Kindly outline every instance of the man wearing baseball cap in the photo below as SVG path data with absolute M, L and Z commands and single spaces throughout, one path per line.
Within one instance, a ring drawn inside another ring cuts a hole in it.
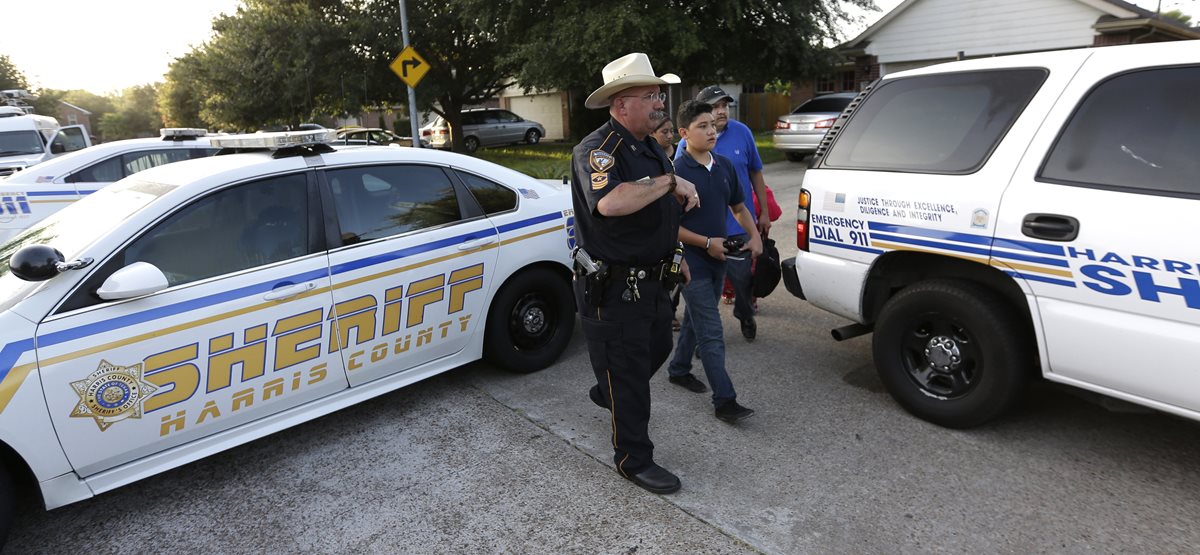
M 746 198 L 750 198 L 752 193 L 757 200 L 758 209 L 750 211 L 755 218 L 760 236 L 765 238 L 771 226 L 766 193 L 766 186 L 762 171 L 763 165 L 751 130 L 744 124 L 729 117 L 729 104 L 735 100 L 718 85 L 703 88 L 696 96 L 696 100 L 713 105 L 714 124 L 718 133 L 717 143 L 713 151 L 729 159 L 733 165 Z M 732 258 L 727 259 L 727 275 L 733 286 L 735 300 L 733 314 L 739 320 L 742 334 L 746 341 L 751 342 L 756 338 L 757 328 L 754 312 L 753 280 L 751 272 L 752 258 L 747 256 L 740 260 Z M 731 214 L 727 214 L 727 238 L 746 241 L 750 237 Z M 682 140 L 678 152 L 682 152 L 687 146 Z M 755 203 L 747 202 L 748 208 L 752 208 Z
M 597 384 L 588 391 L 592 402 L 611 412 L 614 461 L 619 474 L 653 493 L 673 493 L 681 487 L 678 477 L 654 462 L 648 427 L 651 405 L 649 380 L 670 354 L 672 347 L 672 310 L 669 293 L 680 273 L 678 233 L 681 214 L 699 204 L 695 185 L 674 175 L 672 164 L 650 134 L 665 115 L 661 86 L 680 82 L 674 74 L 655 75 L 646 53 L 631 53 L 607 64 L 602 71 L 603 84 L 584 101 L 588 109 L 608 108 L 611 120 L 589 135 L 573 149 L 571 182 L 578 247 L 574 253 L 576 300 Z

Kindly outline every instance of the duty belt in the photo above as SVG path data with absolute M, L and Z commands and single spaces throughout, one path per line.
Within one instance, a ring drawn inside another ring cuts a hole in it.
M 610 272 L 615 277 L 621 277 L 632 276 L 639 280 L 661 280 L 670 270 L 671 262 L 669 259 L 649 266 L 629 266 L 618 264 L 610 265 Z

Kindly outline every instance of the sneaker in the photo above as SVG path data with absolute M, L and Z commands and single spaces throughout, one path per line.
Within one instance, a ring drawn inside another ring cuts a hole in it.
M 690 373 L 682 376 L 670 376 L 669 379 L 670 383 L 678 385 L 695 393 L 703 393 L 707 391 L 707 386 Z
M 757 328 L 755 319 L 753 317 L 749 317 L 741 321 L 741 331 L 743 336 L 747 342 L 751 342 L 755 341 Z
M 715 416 L 722 421 L 729 423 L 734 423 L 747 418 L 753 415 L 755 411 L 739 404 L 735 400 L 731 400 L 715 408 Z

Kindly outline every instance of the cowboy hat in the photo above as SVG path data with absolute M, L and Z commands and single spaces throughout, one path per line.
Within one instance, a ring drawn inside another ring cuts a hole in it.
M 603 108 L 610 105 L 610 98 L 616 93 L 629 88 L 651 85 L 675 84 L 680 83 L 679 77 L 671 73 L 655 76 L 648 56 L 643 53 L 632 53 L 615 60 L 606 65 L 602 71 L 603 85 L 592 93 L 585 101 L 585 107 L 592 109 Z

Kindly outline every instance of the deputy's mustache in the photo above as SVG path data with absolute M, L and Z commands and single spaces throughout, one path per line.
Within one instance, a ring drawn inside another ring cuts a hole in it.
M 651 112 L 650 117 L 651 121 L 661 121 L 667 118 L 668 116 L 667 112 L 662 110 L 658 110 Z

